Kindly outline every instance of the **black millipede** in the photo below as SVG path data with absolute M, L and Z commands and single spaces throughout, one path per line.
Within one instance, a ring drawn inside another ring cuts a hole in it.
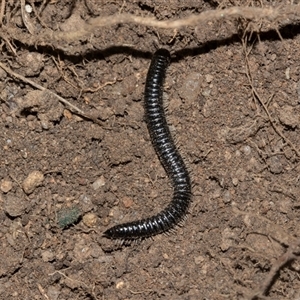
M 174 191 L 173 198 L 169 205 L 156 215 L 143 219 L 114 226 L 104 232 L 104 236 L 113 239 L 119 239 L 126 240 L 143 238 L 153 236 L 167 231 L 179 224 L 185 217 L 188 211 L 191 200 L 191 182 L 189 174 L 184 162 L 176 147 L 167 123 L 163 102 L 163 85 L 167 69 L 171 59 L 169 51 L 165 49 L 160 49 L 155 52 L 153 57 L 147 74 L 144 97 L 145 118 L 153 146 L 172 183 Z

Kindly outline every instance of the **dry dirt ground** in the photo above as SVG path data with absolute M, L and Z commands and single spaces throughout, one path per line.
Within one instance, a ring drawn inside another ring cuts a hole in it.
M 173 30 L 135 24 L 103 26 L 86 37 L 70 40 L 56 39 L 56 32 L 61 37 L 81 30 L 86 22 L 98 17 L 127 13 L 164 20 L 182 18 L 205 11 L 238 6 L 276 6 L 279 2 L 257 1 L 138 1 L 41 1 L 31 0 L 25 8 L 25 1 L 1 0 L 0 134 L 0 299 L 85 300 L 94 299 L 300 299 L 299 221 L 300 215 L 299 188 L 300 128 L 300 26 L 296 21 L 283 20 L 280 24 L 258 20 L 251 22 L 241 18 L 207 22 L 201 25 Z M 131 243 L 122 244 L 105 238 L 101 234 L 112 225 L 156 214 L 171 201 L 172 187 L 152 147 L 143 114 L 143 90 L 151 56 L 159 46 L 172 51 L 172 62 L 169 68 L 164 88 L 168 109 L 168 120 L 180 146 L 180 150 L 190 170 L 193 182 L 193 200 L 189 215 L 183 226 L 170 233 Z M 47 30 L 54 30 L 53 39 L 46 35 Z

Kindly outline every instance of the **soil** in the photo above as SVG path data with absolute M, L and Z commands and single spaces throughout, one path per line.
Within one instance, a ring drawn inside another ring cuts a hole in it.
M 300 27 L 296 22 L 282 25 L 242 20 L 207 22 L 206 26 L 189 27 L 178 30 L 157 28 L 134 24 L 114 25 L 98 29 L 90 38 L 64 43 L 43 39 L 44 29 L 69 33 L 95 17 L 127 13 L 164 20 L 181 18 L 207 10 L 250 4 L 242 1 L 104 1 L 90 0 L 86 1 L 28 1 L 35 10 L 21 13 L 19 1 L 6 1 L 2 18 L 1 63 L 23 77 L 18 78 L 0 68 L 0 145 L 2 153 L 0 160 L 0 299 L 44 299 L 48 300 L 97 299 L 300 299 L 299 230 L 300 206 L 299 200 L 300 102 Z M 172 232 L 135 242 L 114 241 L 101 236 L 104 231 L 114 225 L 156 214 L 169 203 L 172 197 L 172 186 L 152 146 L 144 119 L 143 98 L 145 79 L 151 56 L 158 47 L 165 47 L 173 53 L 164 88 L 168 111 L 168 121 L 193 180 L 193 202 L 186 221 Z M 54 93 L 85 112 L 86 116 L 58 100 Z M 27 79 L 47 89 L 42 91 L 21 79 Z M 250 5 L 266 5 L 267 1 L 254 2 Z M 24 25 L 24 13 L 29 22 Z

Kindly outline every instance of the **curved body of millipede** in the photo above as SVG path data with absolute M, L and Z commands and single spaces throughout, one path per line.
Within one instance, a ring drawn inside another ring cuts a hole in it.
M 191 181 L 185 164 L 177 149 L 167 124 L 163 102 L 163 85 L 167 68 L 170 62 L 170 54 L 168 50 L 159 48 L 153 56 L 147 76 L 145 90 L 145 98 L 144 105 L 146 122 L 153 146 L 172 183 L 174 190 L 173 198 L 169 205 L 159 213 L 151 217 L 114 226 L 104 232 L 104 236 L 113 239 L 121 239 L 125 240 L 149 237 L 169 230 L 180 223 L 185 217 L 188 211 L 191 200 Z

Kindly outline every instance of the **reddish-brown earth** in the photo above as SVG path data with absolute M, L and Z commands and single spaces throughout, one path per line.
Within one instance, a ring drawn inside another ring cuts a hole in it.
M 0 69 L 0 150 L 0 299 L 86 300 L 91 299 L 170 299 L 174 300 L 223 299 L 300 299 L 300 267 L 297 255 L 300 232 L 299 172 L 300 134 L 300 27 L 295 21 L 280 26 L 258 22 L 247 29 L 245 20 L 225 20 L 177 30 L 156 28 L 133 24 L 116 25 L 100 28 L 88 39 L 62 43 L 52 40 L 43 41 L 43 31 L 50 28 L 56 32 L 74 31 L 87 21 L 96 17 L 127 13 L 164 20 L 181 18 L 204 11 L 236 5 L 259 6 L 270 2 L 166 1 L 86 1 L 29 1 L 40 15 L 30 14 L 30 25 L 24 26 L 19 1 L 4 1 L 5 9 L 2 17 L 1 54 L 0 62 L 18 74 L 48 89 L 80 109 L 97 118 L 98 123 L 83 117 L 49 93 L 44 92 Z M 174 54 L 165 83 L 165 97 L 168 104 L 168 119 L 193 179 L 193 202 L 185 224 L 169 234 L 125 245 L 103 238 L 102 233 L 112 225 L 156 214 L 172 199 L 172 187 L 152 147 L 143 114 L 143 94 L 145 79 L 151 56 L 158 47 L 166 47 Z M 31 24 L 38 31 L 34 34 L 29 33 Z

